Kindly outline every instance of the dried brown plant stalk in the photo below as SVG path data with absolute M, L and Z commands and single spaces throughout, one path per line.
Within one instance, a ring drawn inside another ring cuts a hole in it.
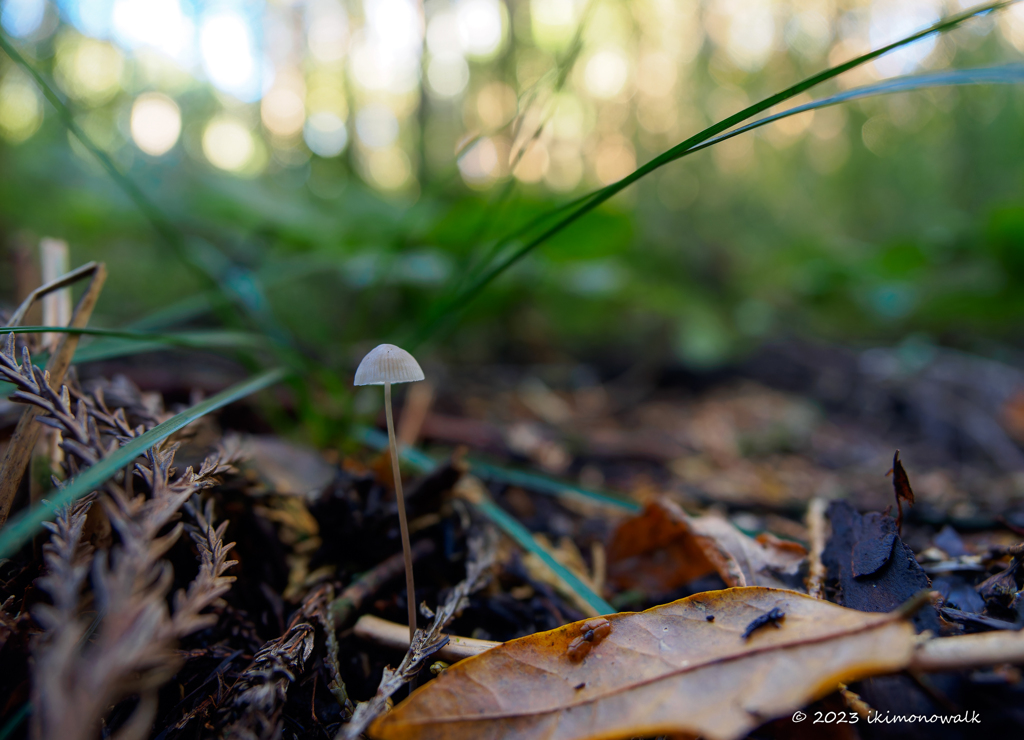
M 814 498 L 809 504 L 806 515 L 806 519 L 810 540 L 810 549 L 808 557 L 808 573 L 806 584 L 810 596 L 820 599 L 824 598 L 824 584 L 827 573 L 826 569 L 822 562 L 822 554 L 825 548 L 828 526 L 825 515 L 827 503 L 823 498 Z
M 42 429 L 34 423 L 40 412 L 40 408 L 32 406 L 23 413 L 0 461 L 0 527 L 6 521 L 11 506 Z M 35 300 L 70 285 L 87 276 L 91 276 L 84 293 L 79 300 L 69 322 L 69 327 L 81 328 L 87 325 L 106 279 L 106 269 L 102 263 L 90 262 L 32 291 L 15 312 L 8 322 L 8 326 L 17 326 Z M 48 386 L 51 373 L 56 385 L 61 383 L 69 367 L 80 337 L 77 333 L 62 334 L 57 342 L 47 363 L 45 375 Z M 13 351 L 13 340 L 9 342 Z
M 444 604 L 432 615 L 432 621 L 429 628 L 417 630 L 406 654 L 397 669 L 385 668 L 376 694 L 367 702 L 358 704 L 350 722 L 338 733 L 337 740 L 356 740 L 372 722 L 386 710 L 387 702 L 401 687 L 414 679 L 430 657 L 446 645 L 449 636 L 442 634 L 444 627 L 468 605 L 468 595 L 486 585 L 496 554 L 496 533 L 489 526 L 480 533 L 474 533 L 469 538 L 466 578 L 457 585 L 447 597 Z

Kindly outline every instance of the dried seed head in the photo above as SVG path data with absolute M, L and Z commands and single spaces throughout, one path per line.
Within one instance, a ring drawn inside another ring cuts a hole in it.
M 389 344 L 381 344 L 374 349 L 365 356 L 358 367 L 355 376 L 354 385 L 381 385 L 385 383 L 400 383 L 424 380 L 424 375 L 419 365 L 413 356 L 399 347 Z

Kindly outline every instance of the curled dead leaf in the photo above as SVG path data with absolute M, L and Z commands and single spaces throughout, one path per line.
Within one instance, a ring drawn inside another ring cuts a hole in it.
M 563 740 L 601 740 L 672 733 L 698 734 L 716 740 L 738 739 L 771 718 L 783 716 L 836 689 L 839 684 L 903 669 L 912 660 L 915 631 L 897 613 L 875 614 L 855 611 L 788 590 L 748 587 L 702 593 L 640 613 L 623 613 L 606 616 L 611 629 L 581 662 L 574 662 L 566 651 L 585 623 L 577 623 L 512 641 L 453 666 L 370 727 L 370 735 L 381 740 L 455 740 L 484 737 L 494 740 L 541 737 Z M 776 629 L 758 630 L 744 641 L 743 634 L 751 622 L 777 608 L 786 615 Z
M 620 589 L 639 588 L 648 593 L 662 593 L 673 590 L 713 571 L 715 567 L 704 554 L 704 550 L 693 536 L 684 514 L 678 507 L 663 505 L 657 501 L 650 501 L 640 514 L 624 520 L 616 529 L 608 548 L 609 578 Z
M 806 550 L 801 545 L 764 534 L 756 539 L 749 537 L 726 520 L 713 516 L 690 517 L 671 500 L 660 499 L 649 502 L 641 514 L 623 522 L 615 532 L 608 553 L 610 576 L 619 588 L 638 587 L 654 593 L 672 590 L 712 571 L 716 571 L 729 586 L 759 586 L 803 590 L 800 568 L 806 559 Z

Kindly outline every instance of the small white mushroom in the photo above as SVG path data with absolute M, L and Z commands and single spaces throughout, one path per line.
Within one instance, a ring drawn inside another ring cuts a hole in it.
M 366 355 L 356 370 L 354 385 L 384 385 L 386 418 L 398 509 L 403 552 L 405 563 L 410 643 L 416 630 L 416 605 L 410 542 L 393 420 L 391 397 L 391 384 L 424 380 L 424 374 L 414 357 L 405 350 L 390 344 L 381 344 Z
M 381 344 L 368 353 L 363 359 L 356 370 L 354 385 L 358 386 L 369 385 L 385 385 L 389 383 L 399 383 L 420 381 L 425 379 L 423 372 L 414 357 L 406 351 L 394 345 L 388 344 Z

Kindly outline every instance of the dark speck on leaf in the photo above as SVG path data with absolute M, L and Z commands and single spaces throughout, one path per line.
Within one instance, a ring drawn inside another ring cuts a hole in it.
M 585 682 L 581 682 L 573 688 L 578 691 L 578 690 L 582 690 L 586 685 Z
M 778 622 L 785 617 L 785 613 L 779 608 L 774 608 L 750 622 L 742 636 L 744 640 L 749 639 L 752 634 L 757 630 L 770 624 L 779 629 Z
M 714 615 L 709 615 L 707 616 L 706 617 L 706 621 L 709 622 L 713 622 L 715 619 Z

